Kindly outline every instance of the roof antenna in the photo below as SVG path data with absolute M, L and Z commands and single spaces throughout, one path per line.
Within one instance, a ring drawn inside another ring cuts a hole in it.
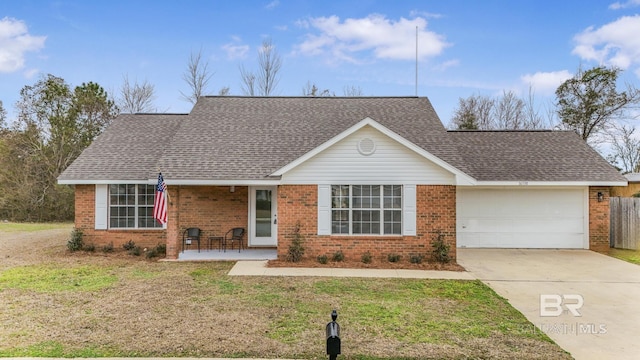
M 415 72 L 415 95 L 417 98 L 418 94 L 418 27 L 416 24 L 416 53 Z

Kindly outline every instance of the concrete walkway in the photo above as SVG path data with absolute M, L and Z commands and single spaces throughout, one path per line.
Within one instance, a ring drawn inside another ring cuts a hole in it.
M 330 268 L 297 268 L 267 267 L 267 261 L 238 261 L 229 272 L 229 276 L 299 276 L 322 277 L 351 277 L 374 278 L 404 278 L 427 279 L 452 279 L 471 280 L 475 279 L 470 273 L 462 271 L 411 270 L 395 269 L 352 269 Z
M 531 322 L 577 359 L 636 359 L 640 358 L 640 273 L 640 266 L 586 250 L 532 250 L 510 249 L 458 249 L 458 263 L 505 298 Z

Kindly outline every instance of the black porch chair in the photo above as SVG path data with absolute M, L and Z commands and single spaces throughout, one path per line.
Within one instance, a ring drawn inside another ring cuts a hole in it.
M 200 242 L 201 232 L 202 232 L 200 228 L 192 227 L 193 228 L 188 228 L 184 230 L 182 240 L 182 252 L 184 252 L 185 246 L 185 245 L 189 245 L 195 241 L 197 244 L 198 248 L 198 252 L 200 252 Z
M 239 253 L 243 247 L 243 238 L 245 233 L 245 229 L 243 228 L 233 228 L 226 233 L 224 239 L 226 245 L 229 241 L 231 245 L 231 249 L 233 250 L 233 243 L 238 241 Z

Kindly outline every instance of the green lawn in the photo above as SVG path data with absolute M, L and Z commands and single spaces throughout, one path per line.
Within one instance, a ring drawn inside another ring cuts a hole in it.
M 34 248 L 23 260 L 17 253 L 0 267 L 0 357 L 250 357 L 304 359 L 326 359 L 324 331 L 332 309 L 338 309 L 343 344 L 340 359 L 459 359 L 480 358 L 503 359 L 568 359 L 572 358 L 531 324 L 505 300 L 479 281 L 395 279 L 287 277 L 231 277 L 226 274 L 234 264 L 230 262 L 159 262 L 120 253 L 67 253 L 65 247 L 69 234 L 58 231 L 36 230 L 27 237 L 44 241 L 38 234 L 57 233 L 49 247 Z M 27 225 L 21 232 L 32 230 Z
M 608 255 L 631 263 L 640 265 L 640 250 L 615 249 L 611 248 Z
M 32 232 L 45 230 L 66 228 L 70 226 L 70 223 L 24 223 L 4 222 L 0 222 L 0 232 L 14 232 L 12 233 L 21 232 Z

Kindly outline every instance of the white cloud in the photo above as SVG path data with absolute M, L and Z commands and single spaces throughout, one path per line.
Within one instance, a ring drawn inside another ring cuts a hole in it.
M 40 69 L 30 69 L 25 71 L 24 70 L 24 74 L 25 78 L 30 79 L 34 78 L 40 71 L 38 70 Z
M 296 46 L 296 52 L 305 55 L 316 56 L 320 54 L 330 54 L 337 60 L 353 62 L 362 62 L 355 57 L 365 51 L 371 51 L 374 57 L 380 59 L 407 60 L 415 60 L 416 54 L 416 27 L 418 31 L 418 56 L 421 60 L 441 54 L 445 48 L 451 45 L 444 40 L 444 36 L 431 31 L 427 30 L 427 21 L 423 18 L 417 17 L 413 19 L 401 18 L 395 22 L 382 15 L 372 14 L 366 17 L 358 19 L 348 18 L 343 21 L 337 16 L 311 18 L 304 21 L 298 21 L 299 26 L 316 30 L 319 32 L 306 34 L 306 40 Z
M 526 74 L 520 77 L 525 86 L 531 86 L 532 90 L 537 94 L 546 95 L 552 95 L 558 87 L 565 81 L 574 76 L 569 71 L 565 70 L 550 72 L 537 72 L 533 74 Z
M 25 53 L 31 51 L 38 51 L 44 47 L 46 36 L 33 36 L 29 34 L 26 24 L 23 21 L 8 17 L 4 17 L 0 22 L 0 72 L 8 73 L 17 71 L 23 68 L 25 64 Z
M 230 60 L 238 59 L 242 59 L 246 58 L 249 51 L 249 45 L 243 45 L 231 43 L 222 45 L 222 49 L 227 53 L 227 58 Z M 239 39 L 233 39 L 238 43 Z
M 624 70 L 634 65 L 640 64 L 640 25 L 640 15 L 633 16 L 625 16 L 618 19 L 599 28 L 590 27 L 573 37 L 577 44 L 572 53 L 578 55 L 583 59 L 596 61 L 599 63 L 618 67 Z
M 265 8 L 270 10 L 276 8 L 278 5 L 279 7 L 280 1 L 278 0 L 274 0 L 265 6 Z
M 433 67 L 435 68 L 432 69 L 439 71 L 444 71 L 451 67 L 457 67 L 460 63 L 461 62 L 457 59 L 453 59 L 441 63 Z
M 424 11 L 417 10 L 413 10 L 409 12 L 411 17 L 416 17 L 435 18 L 442 18 L 443 16 L 442 14 L 436 13 L 431 13 Z
M 638 6 L 640 6 L 640 0 L 629 0 L 623 3 L 619 2 L 617 2 L 613 3 L 609 5 L 609 9 L 616 10 L 633 7 Z

